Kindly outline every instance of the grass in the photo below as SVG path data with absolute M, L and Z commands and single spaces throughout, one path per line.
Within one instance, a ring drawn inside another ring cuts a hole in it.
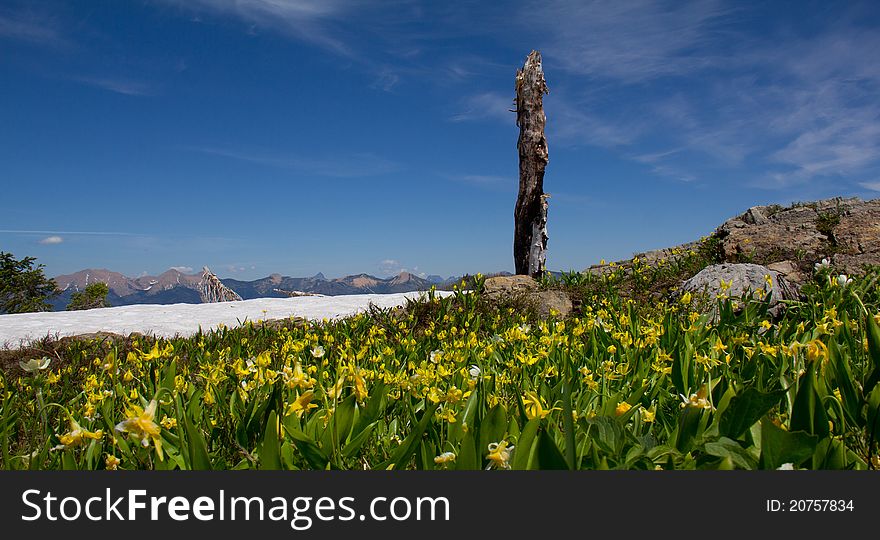
M 685 297 L 673 301 L 663 294 L 682 276 L 713 258 L 712 242 L 653 267 L 637 262 L 603 276 L 568 275 L 544 287 L 560 287 L 577 296 L 578 311 L 568 319 L 540 319 L 514 299 L 502 305 L 480 295 L 481 277 L 474 277 L 473 292 L 409 303 L 404 309 L 374 311 L 339 321 L 312 323 L 300 320 L 256 322 L 182 338 L 96 336 L 88 339 L 45 341 L 23 350 L 3 352 L 0 374 L 0 466 L 7 469 L 606 469 L 774 469 L 786 464 L 806 469 L 868 469 L 877 467 L 880 420 L 880 336 L 876 269 L 842 286 L 828 268 L 818 271 L 801 302 L 789 302 L 779 319 L 770 317 L 765 299 L 716 299 L 719 314 L 714 323 Z

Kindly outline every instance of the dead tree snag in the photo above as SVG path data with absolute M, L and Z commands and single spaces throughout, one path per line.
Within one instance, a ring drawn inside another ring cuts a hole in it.
M 517 146 L 519 157 L 519 189 L 515 212 L 514 258 L 516 274 L 540 277 L 545 271 L 547 237 L 547 197 L 543 192 L 543 181 L 545 169 L 549 159 L 545 130 L 546 118 L 543 108 L 543 95 L 548 92 L 541 64 L 541 54 L 533 50 L 528 56 L 522 69 L 516 71 L 516 104 L 517 122 L 520 132 Z

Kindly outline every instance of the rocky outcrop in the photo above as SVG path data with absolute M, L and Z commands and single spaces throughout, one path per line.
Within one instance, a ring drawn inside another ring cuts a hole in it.
M 696 241 L 669 248 L 665 248 L 637 253 L 631 259 L 609 263 L 602 263 L 597 265 L 593 265 L 584 271 L 594 275 L 601 276 L 612 273 L 618 270 L 623 270 L 624 274 L 630 274 L 636 263 L 648 266 L 656 266 L 673 262 L 687 256 L 696 250 L 700 249 L 702 241 Z
M 564 291 L 556 290 L 549 290 L 541 291 L 537 282 L 529 276 L 521 275 L 489 277 L 484 282 L 482 293 L 489 300 L 498 300 L 515 298 L 522 299 L 533 306 L 540 316 L 547 317 L 553 312 L 560 317 L 566 317 L 573 311 L 573 305 L 571 299 Z
M 834 198 L 808 203 L 797 203 L 789 207 L 771 206 L 758 206 L 751 208 L 743 214 L 727 221 L 715 231 L 720 241 L 721 258 L 729 262 L 752 262 L 767 264 L 786 262 L 795 268 L 789 268 L 789 277 L 800 279 L 807 277 L 813 264 L 823 258 L 830 258 L 835 267 L 848 274 L 862 273 L 865 265 L 880 265 L 880 199 L 865 201 L 858 198 Z

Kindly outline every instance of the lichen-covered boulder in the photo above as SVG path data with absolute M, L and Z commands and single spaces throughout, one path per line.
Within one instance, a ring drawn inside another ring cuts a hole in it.
M 749 292 L 754 293 L 759 290 L 771 293 L 771 306 L 776 304 L 781 300 L 787 300 L 796 298 L 796 293 L 787 281 L 780 273 L 761 265 L 746 263 L 727 263 L 712 265 L 707 267 L 691 278 L 682 283 L 680 288 L 682 292 L 704 293 L 713 298 L 722 294 L 731 297 L 742 297 Z

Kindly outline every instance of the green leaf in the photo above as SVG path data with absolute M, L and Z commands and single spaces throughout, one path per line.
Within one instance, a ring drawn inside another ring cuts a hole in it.
M 813 470 L 842 470 L 847 469 L 846 454 L 846 449 L 842 442 L 831 437 L 826 437 L 817 444 L 813 457 Z
M 671 379 L 678 393 L 685 394 L 692 385 L 691 382 L 692 376 L 690 368 L 692 361 L 692 352 L 687 337 L 685 337 L 685 345 L 680 355 L 674 355 L 671 375 Z
M 686 406 L 682 411 L 679 417 L 675 448 L 682 452 L 688 452 L 691 448 L 694 440 L 697 436 L 700 429 L 701 420 L 703 416 L 704 409 L 699 407 Z
M 616 457 L 622 452 L 625 441 L 624 428 L 620 421 L 614 418 L 607 416 L 597 416 L 587 419 L 583 419 L 581 423 L 595 427 L 596 436 L 591 438 L 595 444 L 604 452 Z M 588 428 L 591 436 L 594 432 L 593 428 Z
M 478 454 L 472 432 L 467 432 L 462 440 L 459 452 L 456 457 L 455 466 L 456 470 L 477 470 L 481 468 L 481 460 Z
M 876 385 L 867 397 L 866 418 L 866 427 L 869 439 L 875 441 L 880 439 L 880 385 Z
M 569 467 L 555 442 L 546 430 L 541 430 L 538 435 L 536 457 L 537 455 L 537 465 L 540 470 L 567 470 Z
M 364 407 L 358 409 L 358 417 L 352 430 L 352 436 L 355 437 L 376 421 L 381 413 L 382 409 L 383 401 L 388 392 L 388 386 L 380 383 L 375 385 L 372 389 L 370 398 Z
M 350 458 L 355 456 L 372 433 L 377 423 L 375 422 L 368 425 L 356 435 L 352 437 L 348 443 L 343 447 L 342 451 L 343 457 Z
M 837 386 L 840 390 L 844 412 L 846 416 L 847 421 L 852 424 L 857 424 L 859 417 L 858 413 L 861 403 L 848 362 L 844 360 L 840 347 L 836 342 L 831 342 L 828 348 L 831 361 L 835 367 L 836 375 L 836 382 Z
M 313 469 L 324 470 L 329 462 L 329 458 L 314 441 L 304 433 L 295 427 L 294 421 L 296 420 L 292 414 L 282 421 L 282 425 L 285 431 L 293 440 L 296 447 Z
M 260 468 L 267 470 L 282 470 L 280 450 L 280 445 L 278 435 L 278 418 L 275 411 L 271 411 L 266 425 L 265 432 L 260 448 Z
M 397 470 L 406 465 L 418 447 L 419 442 L 428 425 L 432 420 L 438 404 L 427 404 L 419 422 L 392 455 L 390 459 L 382 464 L 382 469 L 392 468 L 390 469 Z
M 351 431 L 355 412 L 355 404 L 356 396 L 353 394 L 337 404 L 332 416 L 328 427 L 323 438 L 324 448 L 337 448 L 342 446 L 347 440 Z
M 762 469 L 775 469 L 785 463 L 799 464 L 812 456 L 819 440 L 817 436 L 802 431 L 792 432 L 786 431 L 776 426 L 767 416 L 761 420 L 761 449 L 760 464 Z
M 189 467 L 193 470 L 211 470 L 212 466 L 204 436 L 198 428 L 194 426 L 190 418 L 190 412 L 188 411 L 183 415 L 184 421 L 184 427 L 186 434 L 189 457 Z
M 505 437 L 508 423 L 506 410 L 503 405 L 497 403 L 487 414 L 480 426 L 478 450 L 480 455 L 487 450 L 488 445 L 493 442 L 499 442 Z
M 537 432 L 540 424 L 540 420 L 536 418 L 531 420 L 525 425 L 520 434 L 515 446 L 512 468 L 516 470 L 527 470 L 529 467 L 530 458 Z
M 67 449 L 62 454 L 62 461 L 61 459 L 62 470 L 77 470 L 78 468 L 76 461 L 73 455 L 73 450 Z
M 463 414 L 460 415 L 457 422 L 450 425 L 449 428 L 449 440 L 458 441 L 462 440 L 465 434 L 462 426 L 466 425 L 470 428 L 474 428 L 474 418 L 477 407 L 478 392 L 472 392 L 465 406 Z
M 176 367 L 176 361 L 172 360 L 168 362 L 168 366 L 166 370 L 165 376 L 161 385 L 161 387 L 166 389 L 170 391 L 173 391 L 175 387 Z
M 784 391 L 763 392 L 754 388 L 749 388 L 730 399 L 729 405 L 721 414 L 719 427 L 721 436 L 737 439 L 771 410 L 774 406 L 778 404 L 784 395 Z
M 758 464 L 757 459 L 744 449 L 735 441 L 726 437 L 721 437 L 718 441 L 710 442 L 704 445 L 705 452 L 710 455 L 723 458 L 728 459 L 737 467 L 741 469 L 751 470 L 756 469 Z
M 792 409 L 792 414 L 790 424 L 790 432 L 803 431 L 823 437 L 827 436 L 830 431 L 826 410 L 817 392 L 816 367 L 809 365 L 805 374 L 801 377 L 800 384 Z
M 865 395 L 870 393 L 880 380 L 880 328 L 869 312 L 866 316 L 866 329 L 868 345 L 869 361 L 871 368 L 870 374 L 867 379 L 864 388 Z

